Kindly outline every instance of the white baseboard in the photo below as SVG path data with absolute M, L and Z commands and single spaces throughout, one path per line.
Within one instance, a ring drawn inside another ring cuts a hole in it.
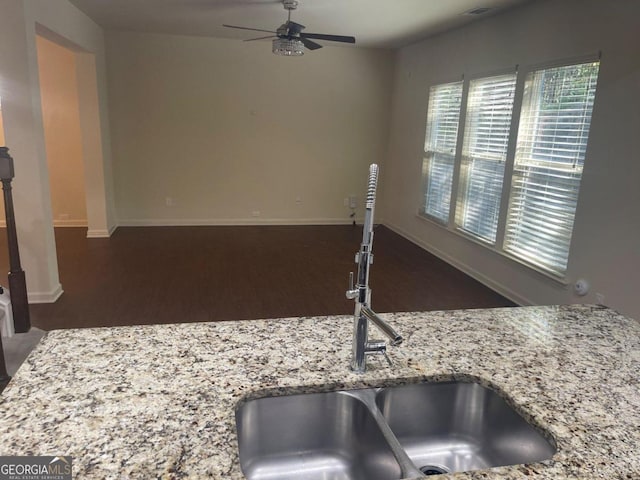
M 534 302 L 489 277 L 470 266 L 462 262 L 421 239 L 407 232 L 396 225 L 387 222 L 383 224 L 391 230 L 456 268 L 473 278 L 484 285 L 517 304 L 523 306 L 533 305 Z
M 234 218 L 232 219 L 135 219 L 119 220 L 118 225 L 123 227 L 134 226 L 248 226 L 271 225 L 344 225 L 353 223 L 351 218 L 308 218 L 304 219 L 262 218 Z M 363 219 L 356 219 L 356 221 L 361 223 Z
M 27 296 L 29 304 L 50 303 L 54 303 L 63 293 L 62 285 L 59 282 L 58 285 L 49 292 L 28 292 Z
M 89 229 L 87 232 L 87 238 L 109 238 L 118 227 L 118 225 L 112 225 L 108 230 L 106 229 Z
M 110 234 L 108 230 L 104 229 L 92 229 L 94 230 L 88 229 L 86 237 L 89 238 L 109 238 Z
M 87 227 L 88 225 L 86 220 L 52 220 L 53 227 Z M 0 220 L 0 228 L 6 228 L 6 220 Z
M 85 220 L 74 220 L 71 219 L 67 220 L 53 220 L 53 226 L 56 227 L 87 227 L 87 221 Z

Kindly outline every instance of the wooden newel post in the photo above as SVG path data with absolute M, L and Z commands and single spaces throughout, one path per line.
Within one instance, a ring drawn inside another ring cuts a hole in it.
M 14 320 L 14 324 L 15 332 L 20 333 L 28 332 L 30 329 L 30 319 L 26 285 L 25 274 L 21 267 L 15 221 L 11 182 L 14 177 L 13 158 L 9 155 L 7 147 L 0 147 L 0 178 L 3 190 L 7 233 L 10 267 L 10 271 L 8 275 L 9 288 Z

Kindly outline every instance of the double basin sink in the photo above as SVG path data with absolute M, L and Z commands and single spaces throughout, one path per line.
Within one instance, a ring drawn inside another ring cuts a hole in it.
M 465 382 L 415 384 L 392 387 L 321 393 L 300 394 L 251 400 L 241 405 L 236 413 L 241 469 L 248 480 L 386 480 L 423 477 L 444 473 L 484 469 L 499 466 L 538 462 L 552 457 L 556 450 L 553 441 L 528 423 L 495 392 L 476 383 Z

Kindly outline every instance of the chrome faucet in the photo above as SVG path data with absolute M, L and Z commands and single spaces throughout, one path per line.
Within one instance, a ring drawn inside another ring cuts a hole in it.
M 363 230 L 363 238 L 361 246 L 355 257 L 355 261 L 358 265 L 357 282 L 354 287 L 354 275 L 352 271 L 349 276 L 349 288 L 346 293 L 347 299 L 355 299 L 354 328 L 351 368 L 356 372 L 363 373 L 366 369 L 366 354 L 383 354 L 391 366 L 391 362 L 386 352 L 386 344 L 382 340 L 368 340 L 368 329 L 369 321 L 373 322 L 390 340 L 390 344 L 394 346 L 401 344 L 403 339 L 395 330 L 371 309 L 371 290 L 368 285 L 369 279 L 369 268 L 373 261 L 372 247 L 373 239 L 373 220 L 378 174 L 378 168 L 377 164 L 371 164 L 369 170 L 368 188 L 365 206 L 365 214 Z

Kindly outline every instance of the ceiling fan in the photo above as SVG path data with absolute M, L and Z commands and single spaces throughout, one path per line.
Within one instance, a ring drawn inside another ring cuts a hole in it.
M 307 27 L 298 23 L 291 21 L 291 11 L 296 9 L 298 5 L 298 0 L 282 0 L 283 6 L 288 12 L 288 20 L 274 31 L 231 25 L 223 25 L 224 27 L 269 33 L 273 35 L 244 40 L 251 41 L 273 38 L 273 43 L 272 50 L 274 54 L 289 56 L 299 56 L 304 54 L 305 47 L 310 50 L 315 50 L 323 47 L 311 39 L 348 43 L 355 43 L 355 38 L 352 36 L 346 36 L 315 33 L 306 33 L 301 31 Z

